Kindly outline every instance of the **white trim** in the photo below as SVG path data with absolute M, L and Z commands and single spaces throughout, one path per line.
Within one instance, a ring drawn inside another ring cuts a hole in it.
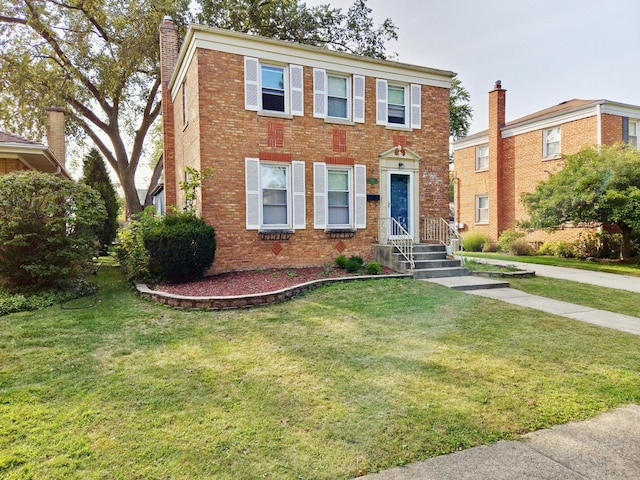
M 475 138 L 465 139 L 465 138 L 452 142 L 452 149 L 455 153 L 455 151 L 477 146 L 488 143 L 488 135 L 483 135 L 485 136 L 480 136 Z
M 597 145 L 600 146 L 602 145 L 602 105 L 598 104 L 596 108 L 597 114 Z
M 409 177 L 408 184 L 407 199 L 408 203 L 407 208 L 407 217 L 409 221 L 409 227 L 408 231 L 411 237 L 415 237 L 415 230 L 417 221 L 415 212 L 414 197 L 414 191 L 415 187 L 414 182 L 414 172 L 410 170 L 388 170 L 386 179 L 387 183 L 387 216 L 391 218 L 391 197 L 392 199 L 391 190 L 391 175 L 404 175 Z M 395 237 L 390 235 L 390 238 L 397 238 Z
M 327 225 L 327 208 L 328 203 L 327 198 L 327 172 L 326 163 L 322 162 L 313 162 L 313 172 L 314 178 L 313 182 L 314 194 L 314 229 L 325 229 Z
M 542 130 L 563 124 L 597 115 L 597 108 L 593 105 L 588 108 L 566 113 L 536 121 L 531 122 L 502 129 L 502 139 L 538 130 Z
M 376 81 L 376 125 L 388 125 L 388 83 L 386 79 L 379 79 L 379 77 Z
M 259 111 L 261 106 L 261 66 L 259 61 L 257 58 L 249 57 L 244 57 L 244 90 L 245 110 L 255 111 Z M 255 78 L 248 78 L 251 74 L 255 74 Z
M 292 161 L 291 173 L 292 203 L 292 223 L 294 229 L 306 229 L 306 211 L 305 178 L 305 162 L 301 161 Z
M 261 211 L 262 207 L 260 181 L 260 160 L 257 158 L 245 158 L 245 188 L 246 202 L 245 206 L 246 226 L 246 230 L 259 230 L 261 223 Z
M 353 217 L 354 224 L 356 229 L 366 229 L 367 222 L 366 201 L 366 165 L 354 164 L 353 185 L 354 192 Z
M 410 93 L 409 112 L 409 117 L 410 127 L 413 129 L 421 129 L 421 116 L 422 112 L 421 105 L 422 98 L 421 97 L 421 86 L 416 84 L 411 84 L 408 89 Z
M 365 123 L 365 102 L 366 80 L 364 76 L 358 75 L 353 75 L 353 113 L 352 118 L 355 123 Z M 356 115 L 360 110 L 363 115 Z M 359 87 L 358 83 L 361 83 L 361 92 Z
M 304 116 L 304 71 L 302 66 L 290 64 L 289 67 L 289 73 L 290 79 L 289 83 L 291 100 L 290 104 L 291 110 L 291 115 L 296 116 Z M 299 79 L 299 85 L 294 82 Z
M 327 75 L 325 69 L 313 68 L 313 116 L 316 118 L 326 118 L 327 116 L 328 105 L 327 92 Z

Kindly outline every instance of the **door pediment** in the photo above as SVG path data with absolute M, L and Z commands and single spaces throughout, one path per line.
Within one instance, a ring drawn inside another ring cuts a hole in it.
M 418 162 L 422 160 L 420 156 L 415 152 L 408 148 L 400 146 L 395 146 L 379 154 L 379 158 L 383 160 L 389 160 L 400 161 L 402 160 Z

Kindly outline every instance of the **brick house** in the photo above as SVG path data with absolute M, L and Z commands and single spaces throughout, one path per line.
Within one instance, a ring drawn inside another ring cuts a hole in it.
M 489 129 L 458 140 L 453 143 L 454 163 L 455 220 L 464 232 L 482 232 L 494 243 L 503 231 L 515 227 L 518 222 L 527 219 L 526 209 L 519 199 L 523 193 L 533 191 L 538 183 L 547 179 L 549 175 L 564 166 L 563 155 L 577 153 L 583 146 L 609 145 L 622 141 L 638 146 L 637 137 L 640 127 L 640 106 L 628 105 L 606 100 L 571 100 L 506 123 L 506 92 L 498 81 L 489 93 Z M 573 240 L 586 229 L 571 225 L 562 225 L 554 232 L 535 231 L 528 234 L 529 243 L 539 244 L 548 240 Z
M 36 170 L 62 176 L 66 178 L 71 178 L 65 167 L 65 147 L 64 114 L 62 110 L 57 108 L 52 108 L 47 111 L 47 145 L 5 132 L 0 131 L 0 175 L 15 171 L 30 170 Z
M 426 218 L 448 218 L 449 90 L 453 72 L 375 59 L 208 27 L 191 26 L 180 49 L 175 25 L 166 17 L 160 27 L 164 144 L 164 193 L 166 206 L 186 207 L 186 200 L 179 184 L 188 180 L 187 166 L 210 174 L 197 193 L 196 212 L 217 229 L 217 253 L 211 273 L 260 268 L 318 265 L 333 262 L 337 255 L 361 255 L 366 261 L 374 258 L 374 246 L 393 235 L 388 219 L 395 217 L 415 244 L 423 238 L 422 222 Z

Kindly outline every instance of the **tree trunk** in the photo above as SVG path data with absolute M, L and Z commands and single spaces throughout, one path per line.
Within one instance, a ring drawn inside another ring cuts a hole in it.
M 127 219 L 131 215 L 141 212 L 143 208 L 139 199 L 138 193 L 136 188 L 134 176 L 132 175 L 121 175 L 120 177 L 121 185 L 123 189 L 125 197 L 126 209 L 126 213 Z
M 631 235 L 632 229 L 621 229 L 622 241 L 620 249 L 620 258 L 624 260 L 631 257 Z

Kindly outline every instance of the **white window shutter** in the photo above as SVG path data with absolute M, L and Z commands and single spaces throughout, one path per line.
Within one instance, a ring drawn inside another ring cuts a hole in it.
M 376 79 L 376 123 L 379 125 L 386 125 L 388 121 L 388 98 L 387 81 L 383 79 Z
M 416 84 L 411 84 L 410 88 L 411 96 L 411 116 L 410 122 L 411 128 L 421 129 L 421 86 Z
M 292 161 L 292 179 L 293 201 L 293 229 L 306 229 L 306 211 L 305 188 L 305 162 L 301 161 Z
M 359 123 L 365 123 L 365 77 L 363 76 L 353 75 L 353 118 L 354 122 Z
M 260 226 L 260 162 L 258 158 L 245 158 L 245 174 L 246 206 L 246 230 L 258 230 Z
M 327 79 L 325 70 L 314 68 L 313 73 L 314 113 L 314 117 L 319 118 L 326 118 L 327 112 Z
M 259 84 L 260 72 L 260 68 L 258 59 L 250 57 L 244 57 L 245 94 L 245 109 L 248 110 L 258 111 L 260 108 L 260 97 L 259 92 L 260 88 Z
M 314 162 L 313 170 L 314 174 L 314 229 L 325 229 L 327 222 L 327 177 L 326 164 L 322 162 Z
M 359 229 L 366 229 L 366 165 L 354 165 L 354 178 L 355 200 L 355 227 Z
M 303 67 L 298 65 L 290 65 L 289 69 L 290 73 L 291 99 L 291 114 L 295 116 L 304 116 L 303 77 Z

